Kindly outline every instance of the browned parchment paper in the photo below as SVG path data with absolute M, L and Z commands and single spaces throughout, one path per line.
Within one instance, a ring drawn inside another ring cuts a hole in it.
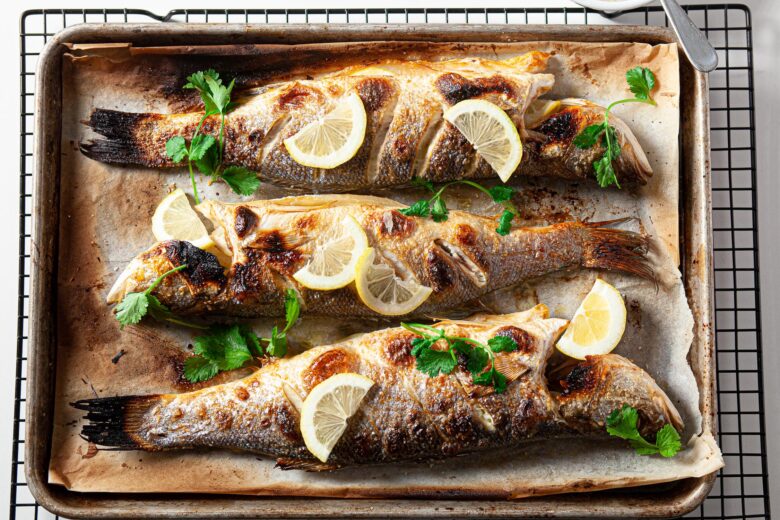
M 630 321 L 618 351 L 650 372 L 678 406 L 686 425 L 687 449 L 674 459 L 637 456 L 622 443 L 586 440 L 539 441 L 510 452 L 482 453 L 436 463 L 351 468 L 327 474 L 277 471 L 271 459 L 224 451 L 159 453 L 98 451 L 79 438 L 81 415 L 66 404 L 84 397 L 186 391 L 198 387 L 183 380 L 180 370 L 192 333 L 148 322 L 121 331 L 104 299 L 109 286 L 131 258 L 154 242 L 149 221 L 156 205 L 174 184 L 189 190 L 186 173 L 112 167 L 91 161 L 80 154 L 75 144 L 87 134 L 82 122 L 94 107 L 134 111 L 172 111 L 192 100 L 169 86 L 179 84 L 185 68 L 215 67 L 228 77 L 241 65 L 229 57 L 169 55 L 178 49 L 81 48 L 64 62 L 63 89 L 64 93 L 57 386 L 50 480 L 77 491 L 136 492 L 191 492 L 336 496 L 419 496 L 439 493 L 509 497 L 646 484 L 708 474 L 723 465 L 720 453 L 711 435 L 702 435 L 697 387 L 686 357 L 691 342 L 693 322 L 677 269 L 679 80 L 676 47 L 667 45 L 540 42 L 516 44 L 402 44 L 381 43 L 240 48 L 242 62 L 262 69 L 236 72 L 247 86 L 276 78 L 321 73 L 346 64 L 366 63 L 384 57 L 509 56 L 533 49 L 552 51 L 551 69 L 557 83 L 549 97 L 584 97 L 603 104 L 629 95 L 622 75 L 637 64 L 650 67 L 657 75 L 657 108 L 637 104 L 621 106 L 614 112 L 631 126 L 656 172 L 649 184 L 635 191 L 619 191 L 549 180 L 517 181 L 522 190 L 517 200 L 527 225 L 579 218 L 604 219 L 632 215 L 640 218 L 642 228 L 653 237 L 652 258 L 660 280 L 659 287 L 623 275 L 587 272 L 562 274 L 490 295 L 479 306 L 507 312 L 546 302 L 557 316 L 570 317 L 598 275 L 604 277 L 626 296 Z M 374 329 L 386 323 L 306 318 L 290 334 L 298 348 L 334 341 L 353 332 Z M 472 190 L 453 189 L 447 203 L 452 207 L 493 215 L 498 209 Z M 237 200 L 222 184 L 208 185 L 200 184 L 204 197 Z M 256 197 L 271 198 L 289 193 L 265 183 Z M 387 195 L 409 203 L 420 194 L 398 189 Z M 266 333 L 273 321 L 257 320 L 253 326 Z M 244 375 L 239 371 L 219 376 L 215 383 Z

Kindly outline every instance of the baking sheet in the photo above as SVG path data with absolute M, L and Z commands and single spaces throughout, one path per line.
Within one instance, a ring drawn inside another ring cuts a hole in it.
M 103 49 L 80 50 L 92 57 L 65 61 L 63 75 L 63 131 L 57 385 L 50 481 L 81 491 L 174 491 L 341 496 L 395 496 L 445 493 L 517 497 L 525 495 L 641 484 L 709 474 L 723 463 L 711 436 L 697 437 L 701 425 L 696 384 L 686 359 L 691 340 L 692 319 L 677 270 L 679 77 L 675 45 L 554 43 L 415 45 L 404 44 L 406 57 L 467 55 L 504 56 L 539 48 L 556 54 L 550 63 L 557 82 L 550 97 L 585 97 L 602 104 L 627 96 L 623 72 L 637 65 L 649 66 L 658 76 L 657 108 L 637 104 L 623 105 L 614 112 L 629 124 L 644 147 L 655 173 L 649 184 L 633 193 L 548 181 L 521 182 L 523 189 L 517 201 L 527 224 L 582 218 L 600 219 L 629 215 L 638 216 L 645 231 L 653 235 L 653 259 L 660 281 L 658 288 L 627 276 L 601 274 L 626 295 L 629 312 L 627 333 L 618 351 L 649 371 L 680 408 L 692 446 L 673 460 L 636 456 L 621 443 L 588 441 L 536 442 L 508 454 L 499 452 L 472 455 L 429 465 L 412 464 L 350 469 L 329 474 L 275 471 L 272 460 L 225 452 L 156 453 L 97 451 L 79 438 L 80 416 L 66 403 L 85 396 L 183 391 L 194 388 L 181 378 L 181 364 L 191 335 L 164 325 L 145 324 L 120 331 L 103 299 L 116 275 L 136 253 L 153 243 L 149 220 L 155 206 L 174 183 L 188 190 L 186 174 L 111 167 L 87 160 L 74 145 L 86 135 L 82 122 L 94 107 L 136 111 L 166 111 L 187 101 L 160 87 L 160 70 L 149 66 L 149 54 L 114 48 L 108 57 Z M 551 277 L 483 299 L 483 305 L 498 311 L 512 311 L 539 301 L 548 304 L 556 315 L 569 318 L 597 275 L 592 272 Z M 345 323 L 305 318 L 290 336 L 301 346 L 332 341 L 354 331 L 377 328 L 377 322 Z M 494 215 L 498 210 L 471 190 L 454 189 L 448 200 L 451 206 Z M 392 43 L 364 44 L 361 63 L 391 49 Z M 205 196 L 227 200 L 237 199 L 218 184 L 208 187 L 200 183 Z M 263 58 L 295 55 L 288 46 L 263 46 Z M 419 195 L 409 190 L 397 190 L 390 195 L 407 203 Z M 265 184 L 258 196 L 266 198 L 288 193 Z M 256 328 L 266 331 L 271 322 L 257 321 Z M 288 74 L 295 76 L 297 64 L 293 59 Z M 241 373 L 221 375 L 222 380 Z

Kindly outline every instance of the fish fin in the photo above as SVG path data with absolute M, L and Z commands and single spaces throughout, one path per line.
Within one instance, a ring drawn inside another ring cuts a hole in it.
M 502 60 L 505 64 L 524 72 L 535 73 L 542 73 L 547 69 L 547 65 L 551 55 L 548 53 L 540 51 L 531 51 L 524 54 L 507 59 Z
M 79 147 L 83 154 L 92 159 L 109 164 L 130 165 L 163 166 L 151 164 L 144 149 L 139 144 L 136 137 L 136 130 L 142 122 L 153 116 L 152 114 L 138 113 L 131 113 L 105 109 L 95 109 L 90 116 L 89 120 L 84 122 L 95 132 L 105 137 L 79 143 Z
M 276 467 L 283 470 L 303 470 L 309 472 L 315 472 L 332 471 L 340 468 L 340 465 L 328 463 L 323 463 L 317 460 L 286 457 L 279 457 L 276 462 Z
M 113 447 L 119 449 L 140 449 L 153 450 L 157 448 L 145 442 L 136 434 L 140 429 L 144 414 L 154 405 L 160 401 L 160 396 L 155 395 L 147 396 L 123 396 L 80 400 L 69 404 L 75 408 L 87 412 L 84 418 L 89 422 L 82 426 L 81 436 L 84 440 L 99 445 Z
M 649 245 L 649 238 L 643 234 L 627 230 L 605 227 L 625 222 L 632 219 L 625 218 L 609 221 L 585 223 L 585 236 L 583 240 L 583 266 L 588 267 L 627 272 L 652 281 L 656 280 L 653 269 L 647 262 L 646 256 Z

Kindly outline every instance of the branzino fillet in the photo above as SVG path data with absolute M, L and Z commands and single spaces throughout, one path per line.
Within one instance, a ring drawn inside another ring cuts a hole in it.
M 431 377 L 416 369 L 410 350 L 415 334 L 398 327 L 361 335 L 338 344 L 314 348 L 293 358 L 272 361 L 245 379 L 184 394 L 112 397 L 81 400 L 73 405 L 88 412 L 81 436 L 93 443 L 127 449 L 160 450 L 228 448 L 276 457 L 278 466 L 285 469 L 329 470 L 344 466 L 446 458 L 469 452 L 511 447 L 533 439 L 579 436 L 606 436 L 605 421 L 610 412 L 627 404 L 638 410 L 641 433 L 651 436 L 667 422 L 682 431 L 682 421 L 671 401 L 647 373 L 623 357 L 612 354 L 588 358 L 548 387 L 545 366 L 566 320 L 550 318 L 544 304 L 516 314 L 476 316 L 467 321 L 446 321 L 436 324 L 450 335 L 485 341 L 496 336 L 510 336 L 519 347 L 516 351 L 496 353 L 496 368 L 508 377 L 506 392 L 496 393 L 492 387 L 475 385 L 463 362 L 450 374 Z M 324 464 L 306 450 L 299 428 L 301 403 L 315 386 L 331 376 L 345 372 L 360 373 L 375 382 Z
M 589 124 L 603 121 L 603 108 L 581 100 L 565 100 L 553 110 L 540 110 L 551 105 L 535 100 L 553 86 L 554 76 L 543 73 L 549 56 L 538 51 L 505 60 L 465 59 L 436 62 L 410 61 L 387 61 L 367 67 L 354 67 L 313 79 L 282 82 L 245 92 L 226 122 L 224 163 L 243 166 L 257 172 L 260 178 L 275 184 L 317 192 L 338 192 L 407 184 L 415 176 L 435 182 L 469 178 L 495 178 L 494 170 L 476 152 L 459 131 L 441 116 L 448 107 L 467 99 L 485 99 L 503 108 L 515 123 L 524 143 L 524 157 L 515 175 L 552 176 L 574 179 L 595 178 L 593 164 L 604 153 L 600 144 L 584 151 L 573 145 L 573 138 Z M 192 136 L 203 114 L 197 112 L 176 114 L 128 113 L 97 108 L 86 123 L 101 137 L 81 142 L 81 150 L 89 157 L 106 163 L 164 168 L 176 166 L 166 154 L 165 142 L 173 136 Z M 338 105 L 346 94 L 355 91 L 360 97 L 367 113 L 367 128 L 363 144 L 352 159 L 333 169 L 320 169 L 301 165 L 293 160 L 284 146 L 284 140 Z M 627 125 L 611 116 L 622 150 L 614 164 L 619 181 L 644 183 L 652 171 L 643 151 Z M 201 132 L 217 136 L 220 125 L 217 115 L 205 121 Z
M 284 316 L 284 296 L 287 289 L 296 290 L 304 312 L 317 315 L 348 316 L 374 316 L 378 315 L 363 304 L 353 284 L 329 292 L 304 288 L 292 275 L 306 264 L 314 251 L 323 244 L 319 240 L 346 218 L 351 216 L 364 230 L 378 262 L 386 263 L 402 278 L 432 288 L 432 293 L 414 315 L 441 315 L 492 291 L 564 269 L 588 268 L 617 270 L 652 279 L 652 271 L 645 261 L 647 237 L 631 231 L 606 227 L 614 222 L 598 223 L 568 222 L 542 227 L 514 228 L 505 237 L 496 233 L 496 220 L 460 211 L 451 211 L 445 223 L 401 214 L 402 205 L 390 199 L 359 195 L 310 195 L 232 204 L 209 201 L 199 207 L 215 223 L 215 235 L 225 235 L 223 247 L 230 256 L 230 266 L 225 270 L 214 255 L 183 241 L 162 241 L 136 257 L 119 277 L 108 294 L 108 303 L 118 303 L 127 293 L 143 291 L 168 270 L 186 264 L 186 268 L 165 278 L 155 291 L 159 300 L 179 315 Z

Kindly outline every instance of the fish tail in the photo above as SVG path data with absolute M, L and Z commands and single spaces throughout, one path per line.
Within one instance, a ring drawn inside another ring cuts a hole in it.
M 93 160 L 110 164 L 127 165 L 140 165 L 154 167 L 174 166 L 165 155 L 164 142 L 160 144 L 160 150 L 154 153 L 149 150 L 149 143 L 140 138 L 141 135 L 152 135 L 151 131 L 163 116 L 159 114 L 133 113 L 104 109 L 95 109 L 90 116 L 89 120 L 84 122 L 96 133 L 104 137 L 80 142 L 79 147 L 82 153 Z
M 649 280 L 655 281 L 655 275 L 646 258 L 650 239 L 645 235 L 632 231 L 607 227 L 625 222 L 632 219 L 624 218 L 609 221 L 585 223 L 585 231 L 583 247 L 583 266 L 587 267 L 627 272 Z
M 143 440 L 139 433 L 145 413 L 153 406 L 160 402 L 160 395 L 149 395 L 147 396 L 122 396 L 79 400 L 70 404 L 75 408 L 87 412 L 84 418 L 88 422 L 82 426 L 81 437 L 88 442 L 120 450 L 133 449 L 156 450 L 161 449 Z

